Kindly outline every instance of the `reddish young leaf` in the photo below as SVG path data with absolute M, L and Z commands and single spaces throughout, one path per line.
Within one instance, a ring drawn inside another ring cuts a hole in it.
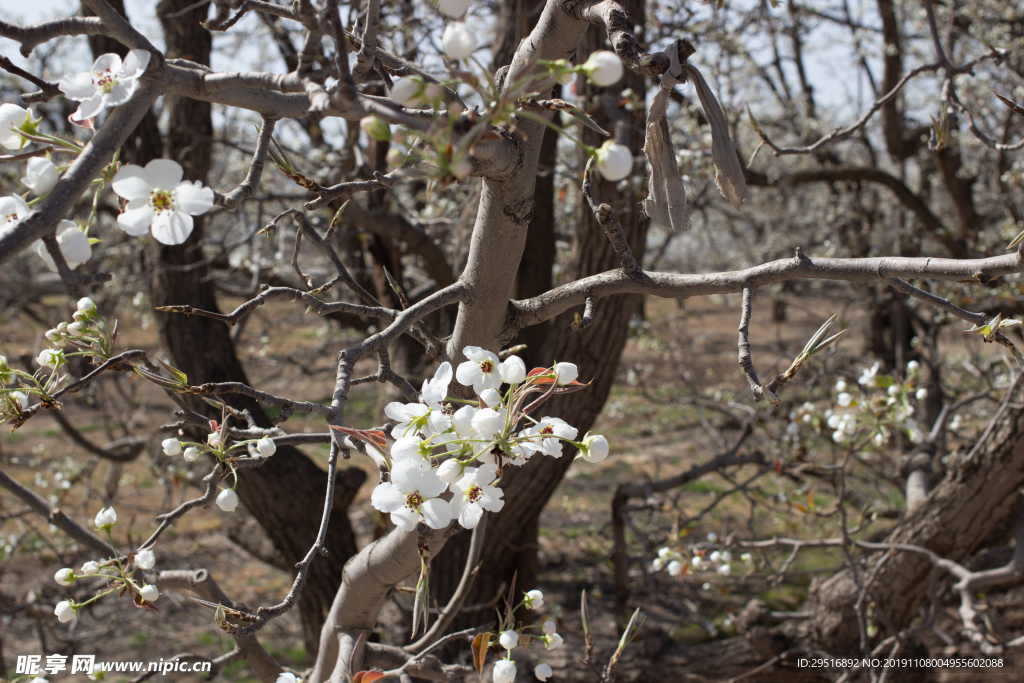
M 473 659 L 475 668 L 478 674 L 482 675 L 485 663 L 491 635 L 490 632 L 479 634 L 475 637 L 471 647 L 473 654 Z
M 369 670 L 365 671 L 361 671 L 355 674 L 353 678 L 354 683 L 371 683 L 385 677 L 386 674 L 382 671 L 378 670 Z
M 345 434 L 361 440 L 382 450 L 386 449 L 387 444 L 385 432 L 378 430 L 361 430 L 340 426 L 332 426 L 330 428 Z

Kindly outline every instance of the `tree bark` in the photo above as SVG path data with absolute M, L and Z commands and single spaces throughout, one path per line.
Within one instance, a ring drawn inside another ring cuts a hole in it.
M 1024 375 L 1019 375 L 984 436 L 971 451 L 960 455 L 950 465 L 945 478 L 929 494 L 922 505 L 906 517 L 886 541 L 924 547 L 947 559 L 962 562 L 992 535 L 1007 524 L 1024 480 Z M 854 607 L 860 590 L 852 571 L 845 569 L 826 580 L 812 585 L 808 606 L 815 614 L 810 626 L 815 645 L 829 653 L 855 653 L 859 646 L 858 624 Z M 876 622 L 883 632 L 890 623 L 894 629 L 904 628 L 916 617 L 925 599 L 932 563 L 915 552 L 895 554 L 880 572 L 870 592 L 873 602 L 882 615 Z M 879 633 L 878 640 L 893 634 Z
M 537 536 L 540 514 L 571 464 L 575 453 L 566 448 L 561 458 L 535 458 L 522 468 L 506 467 L 502 482 L 505 507 L 489 521 L 487 540 L 479 563 L 491 570 L 478 576 L 467 604 L 487 603 L 516 576 L 516 592 L 537 586 Z M 593 324 L 582 332 L 570 332 L 571 312 L 567 312 L 548 325 L 540 350 L 523 354 L 539 366 L 547 366 L 557 359 L 577 363 L 581 381 L 594 380 L 587 390 L 573 394 L 571 399 L 553 398 L 541 414 L 560 417 L 579 429 L 579 437 L 589 430 L 608 397 L 627 336 L 629 320 L 643 297 L 633 295 L 602 298 Z M 594 118 L 604 129 L 619 131 L 619 141 L 630 145 L 635 156 L 642 152 L 645 112 L 629 112 L 616 106 L 620 94 L 626 87 L 642 93 L 645 79 L 628 71 L 620 84 L 596 92 L 590 85 L 584 93 L 598 101 Z M 609 241 L 587 205 L 581 202 L 567 278 L 571 280 L 620 267 L 619 261 Z M 617 184 L 595 178 L 594 192 L 599 201 L 611 204 L 637 259 L 642 259 L 648 222 L 639 209 L 638 186 L 619 191 Z M 443 605 L 457 586 L 468 551 L 469 535 L 452 537 L 430 578 L 438 588 L 439 600 Z M 590 26 L 577 57 L 582 62 L 590 52 L 605 48 L 606 34 L 602 27 Z M 488 616 L 490 608 L 461 613 L 451 629 L 468 628 Z M 631 0 L 625 4 L 642 32 L 644 0 Z M 584 128 L 583 141 L 597 147 L 604 139 Z M 519 289 L 536 286 L 534 282 L 520 282 Z M 533 247 L 533 241 L 527 241 L 527 255 Z
M 259 522 L 289 567 L 302 559 L 314 542 L 322 514 L 327 481 L 326 473 L 297 448 L 284 446 L 260 468 L 241 471 L 237 491 L 242 502 Z M 339 472 L 336 498 L 327 537 L 328 557 L 315 559 L 298 602 L 307 656 L 315 657 L 326 609 L 340 586 L 343 565 L 357 550 L 346 510 L 366 476 L 360 469 L 354 468 Z M 191 383 L 249 381 L 237 356 L 226 325 L 205 317 L 156 313 L 161 342 L 171 355 L 172 362 L 187 374 Z M 205 222 L 202 216 L 194 218 L 194 230 L 183 246 L 152 245 L 151 297 L 154 307 L 180 303 L 211 311 L 218 311 L 215 291 L 202 250 Z M 210 103 L 167 96 L 170 125 L 166 141 L 170 156 L 183 165 L 186 180 L 205 180 L 210 168 L 213 133 Z M 194 14 L 172 19 L 167 16 L 191 4 L 189 0 L 162 0 L 157 11 L 164 29 L 168 58 L 182 58 L 208 65 L 212 39 Z M 236 396 L 229 399 L 232 406 L 250 411 L 261 428 L 273 425 L 256 401 Z M 210 414 L 207 406 L 198 402 L 192 407 Z

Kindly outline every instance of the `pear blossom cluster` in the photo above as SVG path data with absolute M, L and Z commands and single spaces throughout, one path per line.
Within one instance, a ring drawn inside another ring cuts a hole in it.
M 371 442 L 367 450 L 389 474 L 372 492 L 371 503 L 377 510 L 389 514 L 393 524 L 412 532 L 421 521 L 432 528 L 445 528 L 453 519 L 466 528 L 475 528 L 485 512 L 499 512 L 504 504 L 502 491 L 497 485 L 503 466 L 521 466 L 537 455 L 561 458 L 567 445 L 578 450 L 580 459 L 595 463 L 606 459 L 610 447 L 605 436 L 588 434 L 578 441 L 578 430 L 555 416 L 533 417 L 530 413 L 552 394 L 573 392 L 586 386 L 576 381 L 579 369 L 572 363 L 560 362 L 547 369 L 538 368 L 528 374 L 523 360 L 513 355 L 501 361 L 496 353 L 471 345 L 462 351 L 467 359 L 453 371 L 450 363 L 444 362 L 422 386 L 420 403 L 388 403 L 384 412 L 396 423 L 390 431 L 394 441 L 386 453 Z M 474 391 L 478 399 L 469 402 L 448 397 L 448 389 L 453 378 Z M 450 491 L 450 501 L 441 496 Z
M 654 572 L 666 571 L 672 578 L 681 579 L 685 576 L 702 572 L 714 572 L 723 577 L 729 577 L 733 571 L 733 556 L 730 550 L 717 548 L 718 536 L 715 532 L 710 532 L 707 536 L 708 543 L 687 551 L 680 548 L 664 547 L 659 549 L 650 569 Z M 747 565 L 752 564 L 753 559 L 750 553 L 743 553 L 739 560 Z M 709 590 L 710 584 L 705 582 L 704 588 Z
M 233 486 L 222 488 L 215 500 L 217 506 L 224 512 L 233 512 L 239 504 L 239 499 L 235 489 L 237 485 L 237 470 L 233 462 L 239 457 L 254 454 L 267 459 L 276 453 L 277 447 L 273 439 L 267 436 L 229 443 L 226 432 L 226 423 L 222 423 L 219 427 L 217 421 L 210 421 L 211 432 L 207 436 L 206 443 L 182 441 L 175 437 L 164 439 L 161 444 L 162 452 L 168 457 L 182 456 L 186 462 L 195 462 L 204 454 L 208 454 L 221 463 L 229 468 L 234 479 Z
M 74 356 L 90 356 L 101 361 L 111 357 L 113 344 L 113 329 L 98 313 L 95 302 L 87 296 L 79 300 L 71 322 L 62 322 L 45 333 L 44 338 L 51 346 L 42 349 L 34 359 L 39 368 L 35 373 L 12 368 L 5 356 L 0 355 L 0 421 L 21 419 L 23 412 L 29 408 L 33 396 L 43 403 L 48 402 L 65 377 L 61 370 Z
M 913 360 L 908 362 L 903 372 L 892 376 L 881 373 L 879 362 L 863 369 L 855 384 L 844 378 L 838 379 L 834 387 L 835 395 L 829 407 L 822 410 L 815 403 L 807 402 L 791 413 L 783 440 L 797 442 L 813 431 L 843 446 L 861 446 L 869 443 L 878 448 L 884 447 L 896 432 L 901 432 L 914 443 L 920 443 L 925 437 L 914 416 L 917 406 L 928 398 L 928 389 L 920 386 L 920 362 Z
M 546 681 L 554 674 L 551 665 L 543 661 L 543 652 L 555 650 L 564 644 L 564 638 L 557 633 L 557 623 L 552 617 L 545 617 L 540 624 L 523 625 L 516 622 L 515 612 L 522 607 L 537 613 L 544 607 L 544 596 L 541 590 L 532 590 L 525 593 L 520 601 L 502 621 L 495 636 L 500 648 L 505 651 L 505 656 L 497 661 L 493 667 L 492 676 L 493 683 L 513 683 L 518 672 L 516 662 L 512 659 L 514 650 L 521 649 L 531 653 L 538 661 L 533 671 L 535 677 L 541 681 Z
M 147 583 L 141 574 L 155 568 L 157 561 L 155 552 L 150 548 L 142 548 L 122 559 L 113 545 L 111 531 L 117 525 L 117 515 L 113 506 L 103 508 L 97 513 L 94 522 L 97 529 L 104 533 L 111 544 L 112 558 L 86 561 L 77 573 L 73 568 L 66 567 L 57 571 L 53 579 L 62 587 L 70 587 L 77 581 L 85 581 L 97 586 L 96 594 L 84 602 L 78 602 L 68 599 L 60 600 L 54 608 L 54 614 L 61 623 L 68 623 L 77 619 L 81 609 L 111 594 L 122 593 L 130 595 L 137 606 L 150 609 L 160 596 L 157 586 Z

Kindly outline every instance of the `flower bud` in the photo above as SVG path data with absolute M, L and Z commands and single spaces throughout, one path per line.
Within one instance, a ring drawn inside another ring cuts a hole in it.
M 609 455 L 609 445 L 606 438 L 602 435 L 591 435 L 588 433 L 584 438 L 582 444 L 581 453 L 584 460 L 593 463 L 597 463 L 603 461 Z
M 77 618 L 77 612 L 70 602 L 66 600 L 61 600 L 56 606 L 54 612 L 58 619 L 62 623 L 67 623 Z
M 276 452 L 276 443 L 271 439 L 267 437 L 263 437 L 257 442 L 256 447 L 257 450 L 262 457 L 268 457 L 273 456 Z
M 553 673 L 551 666 L 546 663 L 540 663 L 535 667 L 534 672 L 536 678 L 541 681 L 546 681 Z
M 92 299 L 88 297 L 82 297 L 77 304 L 77 310 L 82 313 L 91 314 L 96 312 L 96 306 Z
M 524 599 L 525 606 L 529 609 L 534 610 L 539 610 L 544 604 L 544 597 L 543 592 L 537 589 L 529 591 L 525 594 Z
M 507 650 L 512 650 L 518 645 L 519 635 L 515 630 L 506 630 L 499 635 L 499 642 L 501 647 Z
M 606 141 L 597 151 L 596 158 L 596 167 L 599 173 L 608 181 L 616 182 L 625 179 L 631 174 L 633 167 L 633 155 L 627 146 L 610 141 Z
M 586 73 L 593 84 L 602 87 L 613 85 L 623 77 L 624 69 L 621 60 L 615 53 L 605 50 L 601 50 L 591 54 L 587 60 L 582 66 L 582 70 Z
M 441 481 L 447 484 L 451 484 L 461 478 L 463 469 L 457 460 L 453 459 L 449 459 L 440 465 L 437 470 L 437 474 Z
M 218 496 L 216 500 L 217 507 L 226 512 L 233 512 L 237 507 L 239 503 L 238 497 L 233 489 L 224 489 Z
M 467 11 L 470 4 L 470 0 L 439 0 L 439 9 L 446 15 L 455 19 L 461 18 Z
M 82 574 L 86 576 L 94 576 L 100 573 L 100 566 L 97 562 L 93 561 L 89 561 L 82 565 Z
M 143 570 L 151 570 L 155 565 L 156 559 L 153 551 L 149 549 L 140 550 L 135 556 L 134 561 L 136 567 Z
M 455 22 L 446 26 L 442 36 L 442 46 L 447 60 L 456 61 L 464 59 L 472 53 L 477 45 L 477 35 L 463 23 Z
M 486 388 L 479 396 L 481 401 L 486 407 L 495 408 L 499 406 L 501 402 L 501 396 L 498 391 L 492 388 Z
M 56 573 L 54 578 L 58 584 L 66 587 L 72 585 L 76 577 L 73 570 L 69 568 L 62 568 Z
M 194 462 L 198 459 L 200 454 L 199 450 L 195 447 L 191 447 L 186 448 L 183 455 L 184 459 L 189 462 Z
M 365 133 L 370 137 L 378 141 L 389 141 L 391 138 L 391 132 L 390 125 L 383 119 L 377 116 L 370 116 L 361 119 L 360 126 Z
M 102 509 L 101 509 L 95 518 L 95 524 L 98 529 L 108 530 L 117 524 L 117 517 L 116 512 L 113 507 L 107 507 Z
M 82 336 L 86 329 L 84 323 L 75 321 L 70 324 L 71 325 L 66 325 L 66 330 L 70 335 L 75 337 Z
M 27 165 L 26 176 L 21 178 L 21 182 L 28 187 L 37 195 L 46 195 L 59 183 L 60 175 L 55 165 L 49 159 L 42 157 L 35 157 L 28 160 Z
M 514 683 L 516 672 L 516 667 L 514 662 L 510 660 L 499 660 L 494 664 L 493 675 L 493 683 Z
M 575 364 L 566 362 L 558 362 L 555 366 L 555 370 L 557 373 L 557 381 L 558 385 L 566 385 L 570 384 L 576 380 L 578 376 L 578 369 Z
M 57 329 L 49 329 L 45 334 L 46 339 L 51 342 L 56 342 L 58 341 L 63 337 Z
M 140 595 L 142 599 L 148 602 L 154 602 L 158 600 L 159 596 L 159 592 L 156 586 L 148 584 L 143 586 L 140 591 Z
M 181 454 L 182 448 L 180 441 L 176 438 L 168 438 L 162 442 L 162 448 L 165 455 L 174 456 Z
M 550 635 L 556 632 L 557 628 L 556 622 L 550 619 L 547 620 L 542 623 L 542 630 L 545 635 Z
M 511 385 L 521 384 L 525 379 L 526 375 L 526 367 L 524 362 L 517 356 L 513 355 L 504 360 L 500 366 L 499 371 L 502 381 Z
M 9 396 L 15 401 L 16 401 L 21 410 L 26 410 L 29 406 L 29 399 L 27 395 L 23 392 L 20 391 L 10 392 Z
M 731 573 L 731 566 L 728 564 L 722 564 L 718 569 L 718 573 L 723 576 L 728 577 Z
M 390 96 L 391 100 L 400 106 L 413 108 L 419 106 L 422 102 L 423 80 L 416 77 L 402 77 L 394 82 Z

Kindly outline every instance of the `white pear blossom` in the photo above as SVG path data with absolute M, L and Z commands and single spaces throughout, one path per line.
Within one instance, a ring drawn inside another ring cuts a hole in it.
M 436 370 L 434 376 L 430 379 L 425 379 L 421 389 L 421 393 L 424 404 L 431 408 L 440 410 L 443 406 L 443 402 L 447 398 L 448 388 L 453 377 L 452 368 L 450 362 L 444 361 Z
M 129 235 L 138 236 L 152 230 L 153 237 L 160 243 L 170 245 L 183 244 L 193 230 L 193 216 L 204 214 L 214 205 L 214 194 L 211 188 L 203 187 L 201 182 L 182 181 L 183 169 L 177 162 L 165 159 L 153 159 L 144 168 L 133 164 L 125 166 L 114 176 L 112 187 L 116 194 L 128 201 L 126 211 L 117 217 L 119 227 Z
M 394 82 L 390 95 L 390 99 L 397 104 L 404 107 L 415 108 L 422 104 L 422 95 L 424 88 L 424 84 L 421 79 L 410 77 L 401 77 Z
M 385 405 L 385 414 L 398 423 L 392 429 L 392 436 L 397 439 L 404 437 L 408 433 L 424 423 L 424 419 L 431 410 L 428 406 L 416 403 L 408 404 L 393 402 Z
M 534 674 L 537 679 L 541 681 L 546 681 L 553 673 L 552 667 L 546 663 L 539 663 L 534 670 Z
M 90 297 L 82 297 L 77 303 L 76 307 L 78 312 L 90 315 L 96 312 L 97 308 L 95 303 Z
M 670 576 L 676 578 L 680 577 L 682 572 L 683 566 L 678 560 L 673 560 L 668 563 L 667 570 Z
M 858 380 L 858 384 L 859 384 L 867 388 L 874 388 L 877 384 L 877 374 L 880 367 L 880 362 L 875 362 L 871 368 L 863 370 L 861 376 Z
M 159 596 L 159 592 L 157 587 L 150 584 L 148 584 L 143 586 L 139 593 L 142 599 L 148 602 L 154 602 L 158 600 Z
M 170 438 L 163 441 L 161 445 L 164 453 L 169 456 L 175 456 L 182 453 L 182 446 L 180 442 L 177 438 Z
M 852 404 L 853 398 L 851 394 L 847 392 L 843 392 L 838 395 L 837 400 L 837 404 L 841 407 L 847 407 Z
M 63 600 L 56 604 L 54 612 L 58 619 L 62 623 L 67 623 L 77 618 L 77 613 L 68 600 Z
M 843 379 L 838 379 L 835 385 L 835 390 L 840 393 L 845 392 L 847 388 L 847 382 Z
M 583 72 L 587 73 L 592 83 L 601 87 L 613 85 L 621 79 L 624 73 L 624 69 L 621 59 L 613 52 L 605 50 L 599 50 L 591 54 L 582 67 Z
M 713 532 L 708 532 L 707 537 L 708 542 L 712 543 L 716 543 L 718 541 L 718 537 L 717 533 Z
M 112 53 L 104 54 L 97 58 L 91 70 L 62 78 L 58 83 L 59 88 L 67 98 L 81 103 L 76 111 L 71 116 L 72 121 L 80 122 L 95 117 L 106 108 L 122 105 L 130 100 L 138 86 L 138 79 L 142 76 L 149 64 L 151 56 L 147 50 L 134 49 L 129 51 L 123 62 L 119 55 Z
M 524 361 L 517 356 L 513 355 L 502 361 L 499 371 L 502 381 L 511 385 L 516 385 L 521 383 L 525 380 L 526 374 L 526 367 Z
M 33 157 L 28 160 L 25 178 L 21 178 L 21 182 L 38 195 L 48 194 L 59 182 L 60 174 L 52 161 L 44 157 Z
M 593 463 L 597 463 L 603 461 L 609 455 L 609 445 L 606 438 L 602 435 L 592 435 L 588 433 L 582 441 L 581 454 L 582 458 L 588 462 Z
M 520 433 L 520 437 L 529 439 L 518 444 L 529 454 L 540 453 L 556 457 L 562 457 L 563 439 L 575 439 L 579 431 L 559 418 L 546 416 L 533 426 Z
M 80 322 L 73 322 L 68 325 L 66 329 L 67 333 L 74 337 L 79 337 L 83 336 L 84 332 L 86 331 L 86 327 Z
M 92 254 L 92 246 L 87 235 L 73 222 L 69 220 L 62 220 L 58 225 L 57 243 L 60 251 L 69 268 L 74 269 L 91 258 Z M 33 245 L 37 255 L 42 259 L 51 272 L 58 272 L 56 264 L 42 240 L 37 240 Z
M 490 388 L 486 388 L 480 395 L 480 399 L 484 406 L 487 407 L 495 408 L 499 406 L 501 402 L 501 395 L 497 390 Z
M 417 435 L 411 435 L 397 439 L 391 449 L 391 454 L 392 458 L 395 462 L 407 459 L 413 459 L 426 462 L 429 457 L 431 449 L 430 444 L 422 439 Z
M 26 140 L 18 131 L 22 130 L 33 131 L 42 117 L 33 117 L 31 110 L 9 103 L 2 103 L 0 107 L 0 145 L 8 149 L 17 150 L 24 146 Z
M 920 401 L 924 401 L 928 396 L 928 392 L 927 388 L 921 388 L 916 391 L 915 396 L 916 400 Z
M 609 141 L 597 150 L 596 170 L 608 181 L 616 182 L 625 179 L 631 174 L 633 167 L 633 155 L 627 146 Z
M 702 558 L 698 555 L 694 555 L 691 560 L 691 565 L 695 568 L 699 567 L 702 563 Z
M 442 45 L 446 58 L 451 61 L 456 61 L 465 59 L 474 51 L 477 45 L 477 35 L 466 24 L 459 22 L 454 22 L 447 25 L 442 35 Z
M 454 459 L 449 459 L 443 463 L 437 468 L 437 472 L 440 479 L 447 484 L 452 484 L 462 477 L 463 473 L 463 467 Z
M 455 19 L 461 18 L 467 11 L 470 4 L 470 0 L 440 0 L 439 7 L 444 14 Z
M 709 560 L 714 563 L 720 562 L 721 556 L 721 552 L 716 550 L 712 552 L 709 556 Z
M 730 550 L 726 550 L 721 552 L 721 560 L 724 562 L 732 562 L 732 557 Z
M 100 510 L 97 514 L 95 520 L 96 527 L 100 529 L 109 529 L 116 525 L 117 521 L 117 517 L 116 512 L 113 507 L 107 507 Z
M 472 418 L 472 428 L 474 433 L 485 439 L 490 439 L 500 432 L 504 426 L 504 415 L 500 412 L 490 408 L 485 408 L 476 411 Z
M 518 645 L 519 635 L 517 631 L 511 629 L 502 632 L 499 637 L 499 642 L 502 648 L 508 650 L 512 650 Z
M 216 499 L 217 506 L 222 510 L 226 512 L 232 512 L 237 508 L 239 501 L 237 494 L 233 489 L 223 489 Z
M 17 402 L 22 411 L 29 407 L 29 400 L 28 395 L 20 391 L 10 392 L 9 396 Z
M 276 452 L 276 442 L 268 437 L 264 437 L 257 441 L 256 448 L 261 457 L 268 457 L 273 456 Z
M 898 396 L 901 392 L 900 387 L 894 384 L 888 387 L 887 392 L 888 396 L 894 397 Z
M 63 351 L 52 349 L 43 349 L 36 358 L 36 362 L 42 367 L 51 367 L 55 370 L 66 362 Z
M 742 553 L 740 560 L 746 563 L 751 563 L 753 558 L 752 557 L 751 553 Z
M 294 674 L 289 672 L 282 672 L 278 677 L 275 683 L 302 683 L 302 679 Z
M 731 566 L 728 564 L 723 564 L 718 567 L 718 573 L 723 576 L 729 576 L 731 573 Z
M 199 459 L 200 451 L 195 447 L 191 446 L 186 448 L 183 454 L 184 459 L 189 462 L 194 462 Z
M 61 568 L 55 575 L 55 581 L 62 586 L 71 586 L 75 579 L 75 575 L 73 570 L 69 568 Z
M 524 597 L 524 603 L 527 608 L 535 611 L 541 609 L 544 604 L 544 595 L 542 591 L 538 589 L 534 589 L 527 592 Z
M 100 566 L 97 562 L 93 561 L 89 561 L 84 563 L 81 570 L 83 575 L 90 576 L 94 576 L 100 573 Z
M 494 664 L 493 675 L 493 683 L 514 683 L 516 675 L 516 667 L 514 662 L 510 660 L 499 660 Z
M 563 645 L 564 641 L 563 637 L 559 633 L 555 633 L 543 638 L 547 650 L 553 650 L 557 649 Z
M 152 569 L 155 565 L 156 560 L 154 552 L 149 549 L 145 549 L 138 552 L 135 556 L 134 563 L 139 569 L 148 570 Z
M 476 527 L 483 515 L 484 510 L 498 512 L 504 507 L 503 490 L 491 485 L 497 476 L 497 466 L 493 464 L 484 464 L 477 468 L 466 468 L 463 476 L 451 486 L 453 496 L 450 504 L 451 516 L 458 519 L 461 526 L 468 529 Z
M 0 197 L 0 234 L 10 229 L 29 214 L 31 210 L 27 203 L 19 196 L 16 195 L 12 196 Z
M 421 518 L 429 527 L 437 529 L 444 528 L 452 520 L 451 507 L 447 501 L 437 498 L 447 487 L 425 460 L 405 459 L 395 463 L 391 472 L 391 481 L 379 484 L 374 490 L 371 496 L 371 505 L 382 512 L 390 513 L 392 522 L 406 531 L 413 531 Z
M 473 387 L 475 393 L 479 394 L 486 388 L 498 388 L 502 382 L 499 370 L 500 362 L 498 356 L 494 353 L 475 346 L 468 346 L 462 351 L 468 360 L 460 364 L 456 371 L 456 378 L 461 384 Z
M 907 363 L 907 373 L 910 374 L 915 372 L 920 369 L 920 364 L 917 360 L 912 360 Z
M 549 619 L 544 621 L 542 625 L 542 630 L 544 634 L 549 635 L 555 633 L 557 629 L 557 625 L 555 621 Z
M 558 385 L 566 385 L 570 384 L 576 380 L 579 374 L 577 366 L 575 364 L 566 362 L 557 362 L 554 368 L 558 375 L 557 380 Z
M 452 424 L 457 435 L 461 437 L 466 438 L 473 436 L 472 421 L 478 409 L 472 406 L 467 405 L 456 411 L 452 416 Z

